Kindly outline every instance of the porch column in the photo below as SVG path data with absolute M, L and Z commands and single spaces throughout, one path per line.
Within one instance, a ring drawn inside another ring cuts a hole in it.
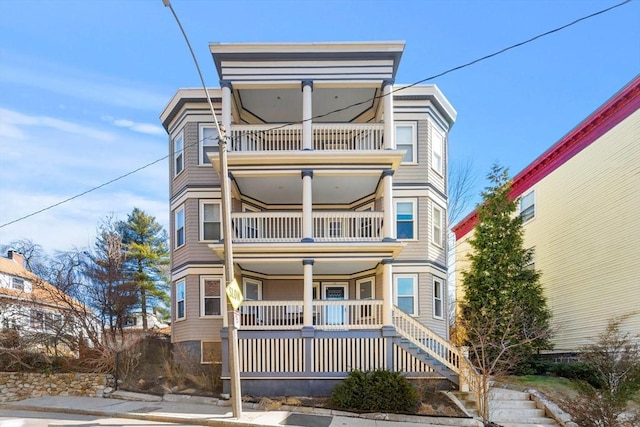
M 302 229 L 303 234 L 302 242 L 313 242 L 313 228 L 312 205 L 312 186 L 313 170 L 302 170 L 301 174 L 303 182 L 303 189 L 302 212 L 303 210 Z
M 392 259 L 382 259 L 383 269 L 383 283 L 382 296 L 383 300 L 382 315 L 383 326 L 392 326 L 393 324 L 392 316 L 393 298 L 392 288 L 393 284 L 392 271 Z
M 394 171 L 390 169 L 385 169 L 382 174 L 383 180 L 383 241 L 396 241 L 396 233 L 394 217 L 393 192 L 393 183 L 392 178 Z
M 304 80 L 302 83 L 303 101 L 302 116 L 303 124 L 302 122 L 303 150 L 313 150 L 312 119 L 312 102 L 313 82 L 309 80 Z
M 303 287 L 304 285 L 303 296 L 303 327 L 313 327 L 313 308 L 312 304 L 313 298 L 313 269 L 314 259 L 303 259 L 303 266 L 304 280 Z
M 393 103 L 393 80 L 385 80 L 383 83 L 383 105 L 384 127 L 384 149 L 396 149 L 395 138 L 394 124 Z

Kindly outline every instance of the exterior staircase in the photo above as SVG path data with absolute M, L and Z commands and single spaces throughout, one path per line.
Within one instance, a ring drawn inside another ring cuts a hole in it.
M 532 400 L 530 393 L 499 388 L 490 388 L 489 409 L 490 421 L 504 427 L 544 427 L 559 426 L 560 424 L 545 415 L 545 410 L 538 408 L 536 402 Z M 455 392 L 454 394 L 465 408 L 467 413 L 475 417 L 479 417 L 476 408 L 475 394 L 471 393 Z

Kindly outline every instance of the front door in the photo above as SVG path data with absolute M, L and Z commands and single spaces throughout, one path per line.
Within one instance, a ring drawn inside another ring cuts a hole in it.
M 346 306 L 337 304 L 326 305 L 324 315 L 326 325 L 340 325 L 345 324 L 347 319 Z M 347 284 L 329 283 L 323 283 L 323 299 L 329 301 L 346 300 L 348 296 Z

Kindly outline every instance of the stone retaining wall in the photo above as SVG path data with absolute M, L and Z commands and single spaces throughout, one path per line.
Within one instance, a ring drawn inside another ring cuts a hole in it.
M 67 396 L 77 396 L 102 397 L 108 381 L 112 381 L 112 376 L 104 374 L 76 373 L 50 374 L 6 372 L 0 372 L 0 402 L 16 401 L 33 397 L 62 395 Z

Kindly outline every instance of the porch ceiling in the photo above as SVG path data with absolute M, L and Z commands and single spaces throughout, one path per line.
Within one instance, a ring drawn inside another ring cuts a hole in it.
M 316 259 L 313 266 L 313 275 L 348 275 L 370 270 L 375 269 L 379 262 L 379 260 L 352 261 L 346 260 L 339 261 L 335 260 L 326 260 Z M 241 261 L 237 263 L 245 271 L 249 271 L 269 275 L 303 275 L 303 266 L 301 260 L 293 261 L 277 261 L 271 260 L 269 261 Z

